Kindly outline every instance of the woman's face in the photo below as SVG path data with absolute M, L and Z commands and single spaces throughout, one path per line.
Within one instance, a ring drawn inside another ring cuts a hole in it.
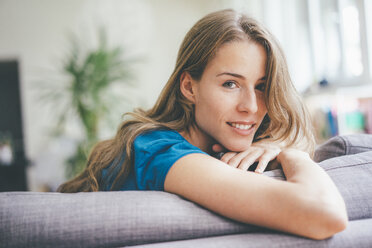
M 254 135 L 267 112 L 264 97 L 264 92 L 266 81 L 265 77 L 266 55 L 264 48 L 260 45 L 251 41 L 238 41 L 224 44 L 217 52 L 215 57 L 208 63 L 200 80 L 196 81 L 192 80 L 193 99 L 195 106 L 196 136 L 198 140 L 196 143 L 208 146 L 218 143 L 231 151 L 242 151 L 248 149 L 252 143 Z

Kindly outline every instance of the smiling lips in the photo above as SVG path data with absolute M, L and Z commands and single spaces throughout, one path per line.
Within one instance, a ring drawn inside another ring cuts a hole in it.
M 227 124 L 239 130 L 245 130 L 243 131 L 249 130 L 255 125 L 253 124 L 245 124 L 233 122 L 227 122 Z

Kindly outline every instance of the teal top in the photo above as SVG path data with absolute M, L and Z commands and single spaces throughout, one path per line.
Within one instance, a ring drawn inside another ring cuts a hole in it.
M 138 136 L 133 143 L 134 151 L 134 165 L 128 177 L 120 188 L 120 190 L 155 190 L 164 191 L 164 181 L 169 170 L 177 160 L 186 155 L 193 153 L 198 153 L 207 154 L 197 147 L 192 145 L 177 132 L 170 130 L 157 130 L 144 133 Z M 120 168 L 117 168 L 110 178 L 107 171 L 111 169 L 112 164 L 102 171 L 102 177 L 104 184 L 104 190 L 110 190 L 113 182 Z M 125 151 L 123 151 L 120 160 L 121 164 L 125 158 Z

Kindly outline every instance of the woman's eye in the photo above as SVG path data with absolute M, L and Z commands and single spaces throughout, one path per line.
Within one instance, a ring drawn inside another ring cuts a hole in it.
M 256 88 L 258 90 L 262 92 L 265 90 L 265 83 L 261 83 L 257 85 Z
M 232 89 L 237 87 L 236 83 L 233 81 L 228 81 L 224 83 L 223 82 L 223 87 L 229 88 Z

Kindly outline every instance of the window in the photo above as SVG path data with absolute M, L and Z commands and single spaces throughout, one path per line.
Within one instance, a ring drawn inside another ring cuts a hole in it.
M 372 24 L 372 18 L 365 14 L 372 11 L 372 2 L 368 0 L 308 0 L 309 20 L 311 43 L 313 54 L 313 65 L 315 76 L 318 80 L 325 78 L 332 84 L 339 85 L 357 85 L 372 83 L 372 54 L 371 49 L 372 45 L 371 36 Z
M 366 34 L 367 45 L 367 49 L 366 53 L 368 54 L 369 61 L 368 59 L 369 71 L 369 78 L 372 79 L 372 16 L 371 14 L 367 15 L 367 13 L 371 13 L 372 11 L 372 1 L 365 0 L 364 3 L 364 13 L 367 33 Z

